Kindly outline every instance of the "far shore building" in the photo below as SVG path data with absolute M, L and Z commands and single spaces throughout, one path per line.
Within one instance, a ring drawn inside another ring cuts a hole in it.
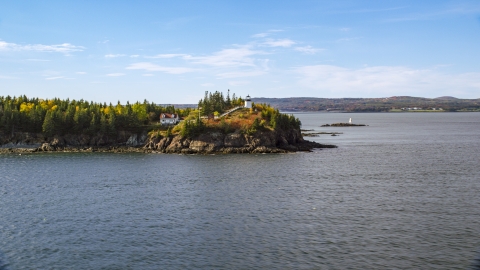
M 247 108 L 252 108 L 252 103 L 251 99 L 249 95 L 247 95 L 245 100 L 245 104 L 244 107 Z
M 181 120 L 179 115 L 177 114 L 161 113 L 160 116 L 160 124 L 163 125 L 175 125 L 179 123 L 180 121 Z

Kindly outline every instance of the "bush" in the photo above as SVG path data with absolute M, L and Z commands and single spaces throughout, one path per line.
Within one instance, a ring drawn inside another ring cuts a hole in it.
M 180 135 L 183 137 L 188 138 L 192 138 L 201 133 L 205 130 L 205 126 L 203 122 L 199 119 L 198 118 L 195 120 L 185 120 L 182 125 L 180 129 Z

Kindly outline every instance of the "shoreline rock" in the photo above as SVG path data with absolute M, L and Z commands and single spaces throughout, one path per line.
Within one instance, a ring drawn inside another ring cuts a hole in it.
M 146 133 L 134 134 L 122 134 L 123 140 L 111 139 L 101 136 L 75 135 L 56 136 L 49 139 L 38 136 L 33 136 L 38 139 L 27 142 L 13 140 L 0 146 L 0 153 L 20 153 L 59 152 L 92 152 L 115 153 L 156 153 L 179 154 L 206 154 L 257 153 L 284 153 L 302 151 L 310 151 L 323 148 L 336 148 L 336 145 L 327 145 L 305 140 L 299 130 L 281 131 L 274 131 L 269 130 L 258 132 L 252 135 L 243 134 L 239 132 L 225 134 L 213 131 L 203 133 L 193 138 L 183 138 L 179 135 L 167 137 L 148 137 Z

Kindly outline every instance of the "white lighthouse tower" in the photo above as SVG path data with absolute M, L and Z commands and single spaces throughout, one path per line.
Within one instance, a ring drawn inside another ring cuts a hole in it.
M 252 108 L 252 103 L 251 99 L 249 95 L 247 95 L 245 99 L 245 103 L 244 107 L 247 108 Z

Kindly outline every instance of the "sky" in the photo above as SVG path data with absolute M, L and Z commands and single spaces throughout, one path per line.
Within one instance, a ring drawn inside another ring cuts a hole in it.
M 239 1 L 180 1 L 27 1 L 0 1 L 0 96 L 26 95 L 30 97 L 92 100 L 96 102 L 133 102 L 146 100 L 160 104 L 196 103 L 208 91 L 230 91 L 238 96 L 267 97 L 309 97 L 332 98 L 410 96 L 433 98 L 443 96 L 453 96 L 459 98 L 480 98 L 480 0 L 368 1 L 346 0 L 331 1 L 311 0 Z

